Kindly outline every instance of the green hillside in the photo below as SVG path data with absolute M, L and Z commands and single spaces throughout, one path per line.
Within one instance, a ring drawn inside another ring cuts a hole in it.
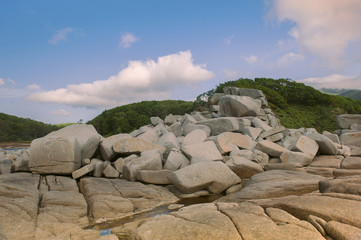
M 351 99 L 361 101 L 361 90 L 357 89 L 346 89 L 328 88 L 321 88 L 320 91 L 331 94 L 351 98 Z
M 206 105 L 202 98 L 211 97 L 214 92 L 223 92 L 223 88 L 227 86 L 233 86 L 243 88 L 252 88 L 262 90 L 266 97 L 272 109 L 280 119 L 282 125 L 289 128 L 311 127 L 316 128 L 320 133 L 324 130 L 333 131 L 337 129 L 336 120 L 337 115 L 346 113 L 361 114 L 361 106 L 360 102 L 344 97 L 333 95 L 323 93 L 309 86 L 288 79 L 284 79 L 256 78 L 255 80 L 249 79 L 241 79 L 234 81 L 230 81 L 220 84 L 214 89 L 202 94 L 198 96 L 195 104 L 198 108 L 202 105 Z
M 142 126 L 146 125 L 150 123 L 150 117 L 154 116 L 158 116 L 164 119 L 167 115 L 171 113 L 175 115 L 183 115 L 192 111 L 193 109 L 193 102 L 180 101 L 174 100 L 168 100 L 164 101 L 143 101 L 138 103 L 134 103 L 122 106 L 117 107 L 103 112 L 98 116 L 92 120 L 86 123 L 92 124 L 101 135 L 106 136 L 113 135 L 119 133 L 128 133 Z
M 36 138 L 42 137 L 51 132 L 58 129 L 58 126 L 51 125 L 25 118 L 22 118 L 11 115 L 0 113 L 0 142 L 23 142 L 30 141 Z

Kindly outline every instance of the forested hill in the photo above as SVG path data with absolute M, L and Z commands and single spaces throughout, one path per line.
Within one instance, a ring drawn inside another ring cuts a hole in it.
M 350 98 L 356 100 L 361 101 L 361 90 L 357 89 L 343 89 L 325 88 L 321 88 L 320 90 L 325 93 L 327 93 L 342 96 Z
M 282 125 L 288 128 L 313 127 L 321 132 L 324 130 L 333 131 L 337 129 L 336 120 L 337 115 L 346 113 L 355 114 L 361 114 L 361 106 L 360 102 L 341 96 L 326 94 L 304 84 L 287 79 L 255 78 L 257 79 L 241 79 L 234 81 L 230 81 L 220 84 L 215 88 L 198 96 L 195 104 L 198 108 L 207 104 L 204 100 L 212 96 L 216 92 L 223 92 L 223 88 L 227 86 L 233 86 L 241 88 L 252 88 L 262 90 L 266 96 L 269 103 L 273 110 L 280 119 Z
M 150 123 L 150 117 L 157 116 L 163 119 L 169 114 L 171 113 L 174 115 L 183 115 L 186 113 L 190 113 L 193 109 L 193 102 L 182 101 L 176 100 L 166 100 L 164 101 L 143 101 L 138 103 L 134 103 L 117 107 L 103 112 L 98 116 L 92 120 L 86 123 L 92 124 L 101 135 L 106 136 L 113 135 L 119 133 L 128 133 L 142 126 L 146 125 Z
M 56 125 L 51 125 L 25 118 L 22 118 L 11 115 L 0 113 L 0 142 L 19 142 L 30 141 L 37 138 L 44 136 L 49 133 L 55 130 L 59 129 Z

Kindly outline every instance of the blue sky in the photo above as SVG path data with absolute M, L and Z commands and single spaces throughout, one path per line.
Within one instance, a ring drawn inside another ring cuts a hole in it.
M 14 1 L 0 1 L 0 112 L 50 123 L 76 122 L 80 119 L 89 121 L 106 109 L 137 101 L 171 99 L 192 100 L 198 95 L 215 87 L 220 83 L 241 78 L 267 77 L 276 78 L 289 78 L 317 87 L 361 88 L 361 0 L 263 0 L 193 1 L 189 0 L 87 1 Z

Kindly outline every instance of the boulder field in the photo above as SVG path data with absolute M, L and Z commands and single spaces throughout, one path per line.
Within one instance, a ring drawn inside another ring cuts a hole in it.
M 134 239 L 138 240 L 163 239 L 327 239 L 361 239 L 361 115 L 349 114 L 337 116 L 338 130 L 333 133 L 327 132 L 319 133 L 312 128 L 288 129 L 282 126 L 269 106 L 261 90 L 227 87 L 222 94 L 216 93 L 210 101 L 210 112 L 195 112 L 181 116 L 171 114 L 162 119 L 155 116 L 150 119 L 151 124 L 142 127 L 128 134 L 120 134 L 104 138 L 91 125 L 77 124 L 69 126 L 32 141 L 30 148 L 16 151 L 0 150 L 0 239 Z M 195 198 L 208 195 L 220 197 L 212 202 L 187 205 L 177 204 L 189 198 Z M 141 215 L 160 207 L 169 208 L 166 214 L 155 217 L 136 218 Z M 101 231 L 97 224 L 112 222 L 112 227 L 107 233 Z

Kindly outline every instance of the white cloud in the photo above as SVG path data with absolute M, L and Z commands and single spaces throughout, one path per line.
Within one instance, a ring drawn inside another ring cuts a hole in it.
M 289 35 L 293 37 L 305 50 L 316 56 L 321 57 L 328 66 L 336 69 L 345 66 L 347 56 L 345 54 L 348 46 L 353 42 L 360 44 L 361 38 L 360 24 L 361 20 L 361 2 L 358 0 L 281 0 L 273 0 L 273 7 L 272 11 L 277 17 L 279 21 L 291 20 L 296 23 L 295 27 L 289 31 Z
M 234 37 L 234 35 L 230 36 L 226 38 L 225 39 L 224 41 L 226 45 L 230 45 L 230 44 Z
M 137 37 L 130 33 L 125 33 L 123 34 L 122 34 L 120 38 L 120 42 L 119 47 L 126 48 L 132 47 L 130 46 L 135 42 L 139 40 Z
M 53 102 L 73 105 L 75 106 L 98 107 L 112 107 L 133 102 L 145 100 L 157 100 L 166 99 L 170 97 L 173 90 L 179 86 L 189 86 L 192 84 L 207 80 L 213 77 L 213 73 L 207 70 L 205 65 L 194 65 L 191 52 L 189 50 L 175 54 L 160 57 L 155 61 L 150 59 L 146 61 L 129 61 L 128 66 L 122 70 L 116 75 L 110 77 L 106 80 L 101 80 L 90 83 L 79 84 L 75 85 L 69 85 L 65 88 L 54 90 L 36 93 L 29 96 L 29 100 L 41 102 Z
M 41 88 L 39 85 L 35 84 L 30 84 L 32 85 L 28 85 L 27 88 L 27 89 L 32 90 L 40 90 Z
M 62 41 L 67 41 L 68 36 L 72 31 L 73 33 L 73 28 L 69 27 L 58 30 L 58 31 L 54 34 L 48 42 L 49 43 L 55 45 Z
M 0 86 L 4 85 L 5 83 L 5 82 L 1 77 L 0 79 Z
M 323 77 L 317 77 L 304 79 L 296 80 L 312 86 L 316 88 L 344 88 L 357 89 L 361 89 L 361 76 L 348 76 L 336 74 L 335 74 Z
M 258 61 L 258 56 L 254 55 L 251 55 L 247 57 L 243 57 L 241 58 L 249 64 L 252 64 Z
M 289 52 L 285 54 L 277 60 L 277 65 L 280 67 L 286 66 L 297 61 L 303 60 L 304 58 L 304 56 L 300 54 L 292 52 Z
M 63 109 L 57 109 L 59 110 L 55 110 L 51 112 L 51 115 L 58 116 L 69 116 L 70 114 L 69 112 Z

